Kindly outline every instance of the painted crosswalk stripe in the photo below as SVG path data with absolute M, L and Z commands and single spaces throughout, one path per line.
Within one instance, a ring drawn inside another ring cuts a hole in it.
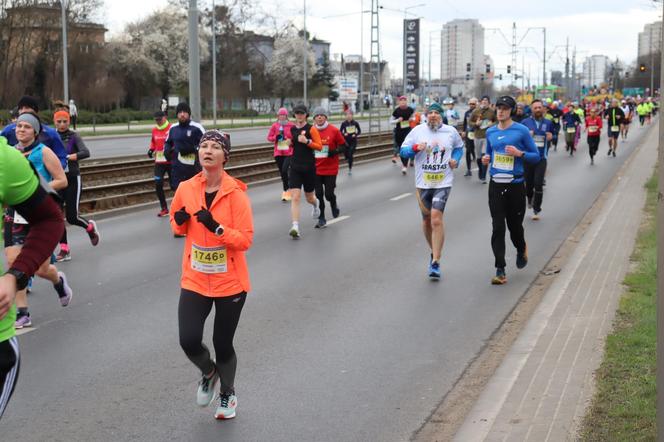
M 397 196 L 390 199 L 392 201 L 397 201 L 405 198 L 411 195 L 412 193 L 408 192 L 410 193 L 405 193 Z

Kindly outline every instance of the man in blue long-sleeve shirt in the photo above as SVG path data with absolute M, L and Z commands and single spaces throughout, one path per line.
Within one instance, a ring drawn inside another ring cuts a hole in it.
M 507 280 L 505 270 L 505 241 L 506 225 L 510 232 L 511 239 L 517 250 L 516 268 L 524 268 L 528 261 L 527 245 L 524 236 L 523 223 L 526 207 L 526 192 L 524 184 L 524 162 L 537 163 L 540 159 L 540 154 L 528 129 L 522 124 L 513 122 L 511 118 L 516 108 L 516 101 L 511 96 L 502 96 L 496 103 L 498 125 L 489 128 L 486 133 L 487 144 L 486 153 L 482 158 L 483 165 L 490 166 L 489 205 L 492 218 L 492 233 L 491 244 L 495 259 L 496 275 L 491 279 L 492 284 L 505 284 Z
M 453 182 L 453 169 L 457 168 L 462 157 L 464 144 L 462 138 L 454 127 L 443 124 L 443 110 L 438 103 L 434 103 L 428 108 L 427 123 L 417 126 L 409 132 L 400 148 L 400 154 L 402 158 L 415 158 L 415 164 L 417 196 L 423 219 L 423 232 L 432 252 L 428 272 L 430 278 L 436 280 L 440 278 L 440 261 L 444 239 L 443 213 Z
M 205 131 L 202 125 L 191 120 L 191 108 L 186 102 L 180 102 L 176 108 L 176 115 L 178 123 L 171 126 L 164 145 L 164 153 L 166 157 L 172 164 L 170 177 L 172 189 L 176 190 L 180 183 L 193 177 L 201 171 L 201 167 L 198 160 L 197 149 L 201 138 Z

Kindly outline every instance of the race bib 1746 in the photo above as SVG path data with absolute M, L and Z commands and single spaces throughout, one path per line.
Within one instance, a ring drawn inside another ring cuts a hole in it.
M 192 243 L 191 256 L 191 268 L 199 272 L 208 274 L 223 273 L 227 273 L 227 253 L 226 248 L 222 246 L 214 247 L 202 247 Z

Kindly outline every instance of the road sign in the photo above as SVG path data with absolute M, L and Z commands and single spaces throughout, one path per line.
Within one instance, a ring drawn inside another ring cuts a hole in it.
M 404 42 L 403 40 L 404 55 L 403 59 L 405 64 L 404 77 L 406 92 L 412 92 L 419 88 L 419 80 L 420 74 L 419 70 L 420 62 L 420 19 L 404 19 Z

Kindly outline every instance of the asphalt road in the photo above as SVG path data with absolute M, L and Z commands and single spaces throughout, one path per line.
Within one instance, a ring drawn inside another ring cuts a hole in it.
M 99 247 L 91 248 L 83 231 L 70 228 L 73 261 L 59 265 L 68 275 L 75 292 L 71 306 L 61 309 L 51 287 L 38 280 L 30 297 L 35 327 L 21 336 L 22 365 L 18 388 L 2 422 L 2 440 L 103 441 L 133 440 L 240 441 L 405 441 L 420 427 L 462 373 L 631 152 L 645 129 L 634 130 L 615 159 L 605 157 L 607 142 L 604 133 L 597 165 L 590 167 L 585 142 L 574 159 L 559 151 L 550 155 L 541 222 L 525 221 L 530 260 L 526 270 L 514 270 L 515 249 L 508 245 L 508 285 L 495 288 L 488 283 L 493 273 L 486 185 L 457 173 L 445 218 L 447 238 L 442 261 L 443 279 L 436 284 L 425 277 L 429 254 L 421 232 L 412 174 L 404 178 L 388 160 L 358 166 L 351 178 L 342 170 L 338 192 L 343 220 L 323 230 L 315 230 L 308 210 L 303 211 L 301 241 L 289 240 L 289 207 L 281 203 L 278 183 L 249 189 L 255 217 L 255 241 L 248 258 L 253 283 L 236 336 L 238 416 L 234 421 L 215 422 L 212 408 L 199 408 L 194 404 L 198 372 L 179 349 L 176 318 L 182 241 L 172 238 L 167 220 L 155 218 L 154 209 L 100 221 L 102 238 Z M 212 343 L 209 329 L 205 341 Z

